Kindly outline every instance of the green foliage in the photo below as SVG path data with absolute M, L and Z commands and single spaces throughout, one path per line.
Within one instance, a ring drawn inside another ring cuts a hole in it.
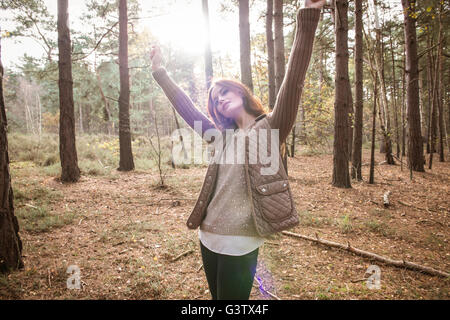
M 71 29 L 76 133 L 104 134 L 111 125 L 113 134 L 118 134 L 119 68 L 117 63 L 118 45 L 118 9 L 116 0 L 88 0 L 82 18 L 85 29 Z M 17 27 L 7 31 L 11 37 L 27 37 L 35 39 L 47 51 L 43 58 L 30 57 L 25 53 L 15 70 L 6 70 L 4 86 L 9 132 L 36 132 L 40 124 L 35 116 L 32 130 L 24 109 L 26 94 L 19 87 L 25 82 L 33 87 L 28 106 L 37 110 L 39 97 L 42 117 L 42 128 L 44 132 L 58 133 L 59 103 L 56 31 L 56 17 L 50 16 L 43 0 L 9 1 L 4 0 L 0 2 L 2 8 L 10 13 Z M 305 111 L 303 120 L 300 108 L 297 120 L 298 143 L 306 146 L 308 153 L 323 152 L 331 147 L 334 127 L 334 23 L 327 11 L 318 25 L 313 53 L 302 96 L 302 106 Z M 172 109 L 164 94 L 152 77 L 149 59 L 150 43 L 160 42 L 149 30 L 142 27 L 142 13 L 137 0 L 128 0 L 129 24 L 129 60 L 131 87 L 130 114 L 132 134 L 139 136 L 155 137 L 155 119 L 163 137 L 168 137 L 175 128 Z M 384 44 L 384 75 L 387 84 L 393 84 L 394 71 L 398 89 L 394 98 L 391 88 L 387 88 L 389 103 L 397 102 L 398 115 L 402 97 L 401 81 L 403 74 L 402 64 L 404 39 L 403 19 L 400 6 L 378 1 L 383 23 L 382 39 Z M 161 44 L 166 67 L 172 77 L 187 93 L 199 109 L 205 111 L 206 93 L 203 70 L 203 56 L 188 55 L 180 48 Z M 264 30 L 266 3 L 261 1 L 251 1 L 252 14 L 261 17 L 251 21 L 252 70 L 255 95 L 268 107 L 267 49 Z M 430 0 L 416 1 L 415 14 L 417 19 L 419 52 L 427 51 L 427 37 L 436 44 L 438 40 L 439 14 L 445 17 L 449 9 L 448 3 Z M 291 49 L 295 28 L 296 14 L 303 2 L 289 0 L 284 2 L 285 42 L 286 58 Z M 215 77 L 239 78 L 239 63 L 221 52 L 213 52 L 213 64 Z M 364 68 L 364 142 L 370 137 L 373 80 L 370 75 L 369 67 L 366 62 Z M 47 164 L 49 171 L 54 171 L 56 150 L 45 157 L 29 146 L 29 155 L 15 155 L 19 159 L 29 159 L 39 165 Z M 237 1 L 221 1 L 221 18 L 237 13 Z M 167 14 L 177 1 L 173 0 L 162 4 L 154 4 L 154 16 Z M 349 74 L 353 86 L 354 72 L 353 53 L 350 49 Z M 105 104 L 100 89 L 105 95 L 110 113 L 110 123 L 105 122 Z M 349 29 L 353 28 L 353 7 L 350 3 L 349 18 Z M 448 19 L 444 19 L 444 39 L 449 37 Z M 105 156 L 105 166 L 115 166 L 109 156 Z M 144 168 L 149 166 L 149 158 L 139 160 Z M 365 31 L 369 37 L 372 26 L 365 22 Z M 99 174 L 103 172 L 99 166 L 89 171 Z M 350 31 L 349 48 L 353 46 L 353 35 Z M 88 160 L 96 161 L 91 153 Z M 447 61 L 443 70 L 448 69 Z M 391 52 L 395 56 L 392 63 Z

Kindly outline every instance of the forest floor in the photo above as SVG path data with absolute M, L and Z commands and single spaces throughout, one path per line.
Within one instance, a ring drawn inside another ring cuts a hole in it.
M 11 166 L 16 212 L 21 228 L 24 268 L 0 278 L 0 299 L 211 299 L 201 261 L 197 232 L 188 230 L 185 223 L 201 187 L 206 167 L 170 170 L 166 178 L 168 188 L 157 188 L 159 177 L 157 171 L 139 171 L 124 173 L 113 170 L 106 176 L 83 175 L 78 184 L 63 184 L 31 163 L 15 162 Z M 433 170 L 414 174 L 412 182 L 405 166 L 383 164 L 383 155 L 377 153 L 376 184 L 367 184 L 369 169 L 367 163 L 363 168 L 364 182 L 352 181 L 352 189 L 339 189 L 331 186 L 332 156 L 323 154 L 290 158 L 288 163 L 291 185 L 301 223 L 290 231 L 341 243 L 397 260 L 402 259 L 444 271 L 450 272 L 449 230 L 450 162 L 440 163 L 436 154 Z M 265 290 L 282 299 L 449 299 L 450 279 L 399 268 L 361 257 L 345 251 L 282 235 L 278 235 L 261 246 L 256 276 Z M 371 264 L 380 267 L 380 289 L 370 289 L 365 280 L 369 275 L 365 273 Z M 77 266 L 81 281 L 80 290 L 67 289 L 68 266 Z M 274 299 L 259 288 L 256 278 L 250 299 Z M 383 194 L 391 190 L 389 209 L 383 206 Z M 369 151 L 364 149 L 364 159 L 369 159 Z

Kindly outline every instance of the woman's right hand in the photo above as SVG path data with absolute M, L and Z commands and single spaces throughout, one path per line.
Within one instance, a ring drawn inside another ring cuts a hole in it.
M 162 64 L 162 55 L 160 47 L 157 45 L 153 45 L 150 53 L 150 57 L 152 64 L 152 71 L 154 71 L 158 69 Z

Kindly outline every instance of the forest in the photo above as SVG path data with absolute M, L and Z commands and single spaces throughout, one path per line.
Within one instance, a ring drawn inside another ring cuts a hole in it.
M 167 73 L 207 117 L 208 91 L 216 78 L 241 80 L 260 101 L 267 113 L 272 111 L 286 75 L 290 53 L 295 41 L 297 12 L 304 6 L 304 0 L 178 0 L 156 1 L 128 0 L 0 0 L 0 300 L 33 299 L 210 300 L 197 232 L 186 228 L 186 221 L 197 200 L 209 165 L 204 161 L 179 162 L 180 155 L 195 157 L 194 141 L 177 133 L 193 132 L 178 113 L 152 75 L 150 52 L 156 43 L 161 49 Z M 446 300 L 450 298 L 449 204 L 450 194 L 450 2 L 442 0 L 329 0 L 321 10 L 311 57 L 292 130 L 280 149 L 300 222 L 295 228 L 272 235 L 261 247 L 250 300 Z

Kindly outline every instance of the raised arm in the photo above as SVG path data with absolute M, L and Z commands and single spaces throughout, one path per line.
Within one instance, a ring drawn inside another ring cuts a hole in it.
M 155 47 L 152 51 L 150 56 L 152 60 L 152 75 L 164 92 L 171 103 L 180 115 L 193 130 L 195 121 L 201 122 L 201 132 L 197 132 L 202 138 L 206 130 L 215 128 L 214 124 L 206 115 L 196 108 L 192 101 L 188 96 L 169 76 L 165 68 L 161 66 L 161 58 L 159 48 Z
M 312 52 L 314 38 L 320 15 L 320 9 L 323 5 L 325 1 L 307 1 L 307 7 L 310 3 L 310 7 L 300 9 L 297 14 L 297 21 L 295 39 L 291 50 L 286 73 L 278 94 L 273 111 L 268 116 L 268 121 L 273 129 L 279 129 L 280 143 L 285 141 L 295 122 L 306 73 L 308 68 Z

